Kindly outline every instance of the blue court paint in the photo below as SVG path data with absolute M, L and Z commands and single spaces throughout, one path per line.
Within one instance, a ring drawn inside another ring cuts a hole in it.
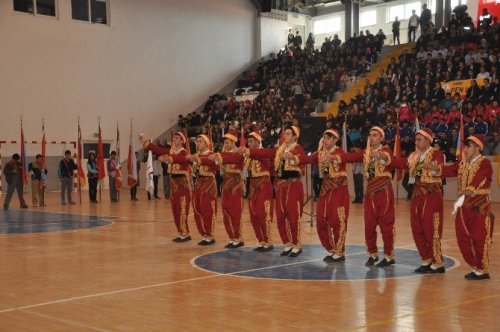
M 249 247 L 244 247 L 234 250 L 226 250 L 215 252 L 200 256 L 194 259 L 193 264 L 197 267 L 212 272 L 247 277 L 278 279 L 307 280 L 359 280 L 418 276 L 412 271 L 420 265 L 421 260 L 417 250 L 411 249 L 395 249 L 396 264 L 390 267 L 382 268 L 372 267 L 368 268 L 364 265 L 367 259 L 365 246 L 353 245 L 346 246 L 346 261 L 342 263 L 326 263 L 322 261 L 326 253 L 324 248 L 320 245 L 304 245 L 302 254 L 297 258 L 283 257 L 279 256 L 282 248 L 277 248 L 273 251 L 265 253 L 255 252 Z M 445 265 L 447 269 L 456 265 L 454 259 L 445 256 Z M 379 257 L 383 258 L 383 253 L 379 253 Z
M 8 210 L 6 211 L 0 211 L 0 234 L 39 233 L 65 231 L 82 229 L 98 227 L 111 224 L 111 217 L 60 213 L 24 210 Z

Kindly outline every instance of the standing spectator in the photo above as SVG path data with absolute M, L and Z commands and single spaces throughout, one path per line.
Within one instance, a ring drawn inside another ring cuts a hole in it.
M 396 39 L 399 46 L 400 44 L 400 21 L 399 21 L 397 16 L 396 15 L 395 20 L 392 25 L 393 39 L 393 44 L 396 45 Z
M 376 51 L 380 53 L 384 44 L 386 37 L 382 29 L 379 29 L 379 30 L 375 37 L 376 43 Z
M 116 158 L 116 152 L 112 151 L 110 155 L 110 158 L 107 162 L 107 169 L 109 181 L 109 185 L 110 195 L 111 202 L 118 202 L 118 190 L 116 186 L 116 182 L 117 170 L 119 170 L 121 166 L 117 163 Z
M 313 33 L 309 33 L 308 37 L 306 41 L 306 49 L 310 51 L 313 51 L 314 49 L 315 39 L 313 35 Z
M 422 11 L 420 17 L 419 24 L 420 22 L 421 31 L 422 35 L 426 35 L 429 31 L 429 23 L 431 22 L 432 16 L 430 9 L 427 8 L 427 4 L 423 4 L 422 7 Z
M 289 48 L 293 47 L 294 43 L 294 36 L 292 30 L 293 29 L 289 29 L 288 36 L 288 46 Z
M 416 11 L 414 10 L 412 10 L 412 14 L 409 19 L 408 24 L 408 42 L 415 42 L 416 36 L 416 31 L 418 27 L 419 23 L 419 18 L 417 14 L 416 16 Z M 412 36 L 413 33 L 413 38 Z
M 5 165 L 4 172 L 8 187 L 6 197 L 4 201 L 4 210 L 8 210 L 11 199 L 15 190 L 16 190 L 19 198 L 20 203 L 20 207 L 24 209 L 28 207 L 25 202 L 23 195 L 22 163 L 20 161 L 20 157 L 17 153 L 12 156 L 12 159 Z
M 300 49 L 302 45 L 302 38 L 299 33 L 299 31 L 296 31 L 296 34 L 293 41 L 294 45 L 294 47 Z
M 137 190 L 140 184 L 140 178 L 139 173 L 141 164 L 139 158 L 139 154 L 136 150 L 135 154 L 136 158 L 136 165 L 137 171 L 138 177 L 137 175 L 137 180 L 134 186 L 130 188 L 131 200 L 134 201 L 138 201 L 137 197 Z
M 89 184 L 89 198 L 90 202 L 95 203 L 97 203 L 97 192 L 98 176 L 98 172 L 95 154 L 94 152 L 90 152 L 88 156 L 87 165 L 87 176 Z
M 148 191 L 148 200 L 159 199 L 160 199 L 158 195 L 158 187 L 159 179 L 161 175 L 162 172 L 161 163 L 159 162 L 156 154 L 153 154 L 153 175 L 154 193 L 152 198 L 151 195 Z
M 71 157 L 71 151 L 66 149 L 64 158 L 60 161 L 58 169 L 58 174 L 61 184 L 61 201 L 62 205 L 66 205 L 66 194 L 67 196 L 68 204 L 73 205 L 76 203 L 72 199 L 73 181 L 73 177 L 74 171 L 78 168 Z
M 358 163 L 353 163 L 353 170 L 352 168 L 355 197 L 354 201 L 351 203 L 363 203 L 364 190 L 363 185 L 363 172 L 364 168 L 363 163 L 362 163 L 356 162 Z
M 32 199 L 33 207 L 41 206 L 41 207 L 45 206 L 44 201 L 44 185 L 43 180 L 47 174 L 47 170 L 42 163 L 42 155 L 38 154 L 34 162 L 30 163 L 28 167 L 28 171 L 31 172 L 32 188 Z

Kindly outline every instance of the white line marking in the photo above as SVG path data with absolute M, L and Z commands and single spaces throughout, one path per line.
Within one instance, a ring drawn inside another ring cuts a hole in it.
M 97 293 L 51 301 L 18 307 L 16 307 L 0 310 L 0 314 L 45 306 L 49 305 L 62 303 L 103 296 L 118 294 L 135 291 L 160 287 L 164 286 L 173 285 L 194 281 L 209 279 L 224 276 L 233 276 L 238 274 L 288 266 L 297 265 L 322 260 L 322 258 L 277 265 L 227 273 L 220 273 L 209 271 L 211 275 L 186 279 L 155 284 L 137 287 L 122 289 L 113 291 Z M 368 281 L 367 279 L 351 280 L 308 280 L 259 278 L 261 280 L 299 281 L 308 281 L 306 282 L 315 281 L 327 282 L 336 281 L 346 281 L 350 282 L 355 281 Z M 456 260 L 448 256 L 445 256 L 455 261 L 456 265 L 449 269 L 448 270 L 454 269 L 460 265 Z M 416 246 L 414 245 L 407 245 L 394 248 L 397 249 L 402 249 Z M 359 253 L 347 255 L 345 256 L 352 256 L 366 254 L 364 251 L 363 253 Z M 193 265 L 194 260 L 203 255 L 199 255 L 190 261 Z M 390 279 L 403 278 L 401 277 L 397 277 L 393 278 L 383 278 L 386 279 Z M 253 278 L 255 277 L 238 276 L 238 277 Z M 198 267 L 194 266 L 203 271 L 208 271 Z M 414 276 L 406 276 L 409 277 L 415 277 L 420 275 L 416 275 Z M 210 253 L 218 252 L 217 250 Z

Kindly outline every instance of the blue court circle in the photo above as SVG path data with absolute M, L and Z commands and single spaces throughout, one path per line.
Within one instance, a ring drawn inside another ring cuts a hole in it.
M 71 231 L 99 227 L 111 224 L 113 218 L 102 216 L 73 214 L 50 212 L 23 210 L 7 210 L 0 212 L 0 234 L 18 234 L 41 233 L 50 232 Z
M 421 276 L 414 273 L 414 269 L 420 265 L 421 259 L 416 249 L 395 249 L 396 264 L 392 266 L 383 268 L 371 267 L 364 267 L 367 259 L 366 247 L 358 245 L 346 245 L 346 261 L 341 263 L 326 263 L 322 260 L 325 255 L 325 249 L 320 245 L 304 245 L 302 254 L 295 258 L 280 256 L 281 248 L 276 248 L 270 252 L 254 252 L 252 247 L 243 247 L 233 250 L 224 250 L 202 255 L 193 259 L 192 264 L 196 267 L 206 271 L 237 276 L 269 279 L 298 280 L 361 280 Z M 456 263 L 453 258 L 444 256 L 444 262 L 447 269 L 454 267 Z M 383 253 L 379 253 L 379 257 L 383 257 Z

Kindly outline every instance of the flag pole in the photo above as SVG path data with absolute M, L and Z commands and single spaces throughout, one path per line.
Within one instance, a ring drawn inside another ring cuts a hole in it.
M 99 203 L 101 206 L 102 202 L 102 184 L 100 180 L 98 178 L 99 192 Z M 98 121 L 99 131 L 100 133 L 100 128 L 101 116 L 98 116 Z M 101 158 L 103 157 L 102 155 Z
M 77 150 L 77 158 L 78 166 L 81 167 L 81 141 L 80 119 L 80 116 L 78 113 L 78 136 L 77 145 L 78 143 Z M 82 202 L 81 183 L 80 174 L 78 174 L 79 172 L 77 171 L 78 194 L 79 198 L 79 203 L 81 206 Z
M 119 145 L 120 145 L 119 138 L 119 122 L 117 119 L 117 137 L 116 146 L 118 159 L 117 162 L 120 168 L 119 168 L 118 172 L 122 173 L 121 172 L 120 155 L 121 153 Z M 117 189 L 117 198 L 119 202 L 120 200 L 120 192 L 119 188 L 116 188 Z M 116 187 L 116 177 L 115 179 L 115 187 Z M 123 182 L 123 175 L 121 175 L 122 179 Z
M 396 195 L 396 205 L 399 205 L 399 191 L 398 174 L 398 170 L 395 171 Z M 399 109 L 396 110 L 397 128 L 396 135 L 400 135 L 399 130 Z M 396 143 L 394 147 L 396 149 L 401 147 L 401 144 L 399 144 L 399 147 L 396 147 Z M 395 143 L 398 142 L 398 138 L 396 136 Z M 401 153 L 398 154 L 401 155 Z

